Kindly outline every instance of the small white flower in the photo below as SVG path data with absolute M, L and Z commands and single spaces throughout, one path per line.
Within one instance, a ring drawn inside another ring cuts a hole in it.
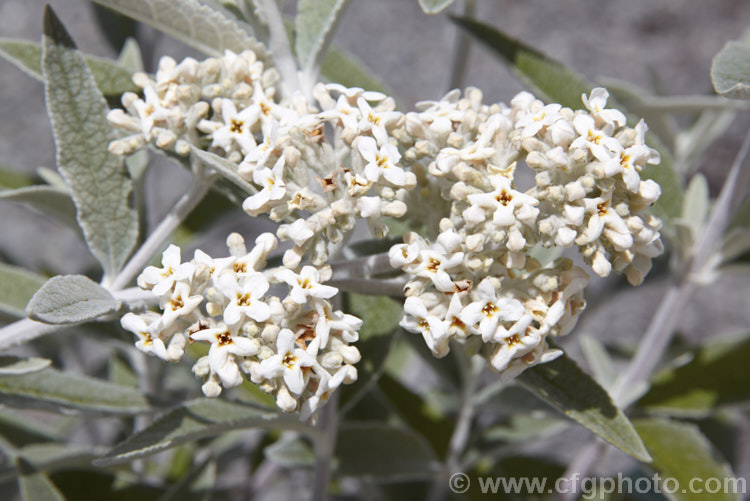
M 339 291 L 335 287 L 319 284 L 320 274 L 318 269 L 312 266 L 304 266 L 299 274 L 287 268 L 281 270 L 276 273 L 275 277 L 292 287 L 289 297 L 293 303 L 300 305 L 305 304 L 310 297 L 325 299 L 332 297 Z
M 225 123 L 215 130 L 212 136 L 213 140 L 212 145 L 219 147 L 227 151 L 231 150 L 234 143 L 238 143 L 246 155 L 255 148 L 256 144 L 252 134 L 251 129 L 258 120 L 260 109 L 256 107 L 248 107 L 239 112 L 231 99 L 222 99 L 222 117 Z
M 524 217 L 523 222 L 532 226 L 540 210 L 533 207 L 539 204 L 538 200 L 533 197 L 517 191 L 512 188 L 512 180 L 503 176 L 494 176 L 490 179 L 495 190 L 488 193 L 472 194 L 467 197 L 471 206 L 462 213 L 464 219 L 471 224 L 482 223 L 485 219 L 485 209 L 492 211 L 493 225 L 502 227 L 512 225 L 520 215 Z
M 307 351 L 297 346 L 294 333 L 288 329 L 283 329 L 278 333 L 276 345 L 276 354 L 262 361 L 259 368 L 259 372 L 265 379 L 271 379 L 281 376 L 286 386 L 293 395 L 299 396 L 305 388 L 305 382 L 303 368 L 315 366 L 315 357 Z
M 448 341 L 448 333 L 442 319 L 436 315 L 429 314 L 427 309 L 422 300 L 417 297 L 411 296 L 406 298 L 404 305 L 405 316 L 398 325 L 409 331 L 422 334 L 424 341 L 436 357 L 443 357 L 449 352 Z
M 192 291 L 189 285 L 179 281 L 175 286 L 174 291 L 170 294 L 166 294 L 160 298 L 160 307 L 163 311 L 160 327 L 164 329 L 169 328 L 178 318 L 188 318 L 203 301 L 203 296 L 199 295 L 191 295 Z
M 365 132 L 370 131 L 377 141 L 380 146 L 385 146 L 388 142 L 388 135 L 387 128 L 397 122 L 402 116 L 402 114 L 394 111 L 382 111 L 378 112 L 371 108 L 367 101 L 364 97 L 359 97 L 357 103 L 362 117 L 358 125 L 360 132 Z
M 202 341 L 210 343 L 208 355 L 208 362 L 211 370 L 218 375 L 223 386 L 228 388 L 240 385 L 243 379 L 239 369 L 236 357 L 254 356 L 258 353 L 260 346 L 257 340 L 239 336 L 237 332 L 238 327 L 231 328 L 224 324 L 220 324 L 215 328 L 202 329 L 191 334 L 190 338 L 195 341 Z
M 375 140 L 369 137 L 360 137 L 357 142 L 358 149 L 363 158 L 368 162 L 365 168 L 365 175 L 368 180 L 372 182 L 377 182 L 381 176 L 393 185 L 401 187 L 407 183 L 407 176 L 405 171 L 397 164 L 400 160 L 401 156 L 396 146 L 390 143 L 384 143 L 379 149 Z
M 194 265 L 191 263 L 181 263 L 180 248 L 172 244 L 163 252 L 162 263 L 163 268 L 159 268 L 152 266 L 147 267 L 138 278 L 138 286 L 144 289 L 151 289 L 155 295 L 162 296 L 172 289 L 176 281 L 186 280 L 191 278 L 194 271 Z
M 136 348 L 142 352 L 152 354 L 164 360 L 168 360 L 167 351 L 165 344 L 155 333 L 159 331 L 159 321 L 161 317 L 157 314 L 148 313 L 144 315 L 139 315 L 132 313 L 128 313 L 121 318 L 121 324 L 123 328 L 137 335 L 139 339 L 135 344 Z
M 615 138 L 611 137 L 611 127 L 607 126 L 602 130 L 597 129 L 594 119 L 590 116 L 583 114 L 579 114 L 574 119 L 573 124 L 576 131 L 579 135 L 570 145 L 571 149 L 579 148 L 584 149 L 588 149 L 596 159 L 605 162 L 609 160 L 613 157 L 613 152 L 619 151 L 621 145 Z
M 460 319 L 470 328 L 481 334 L 483 341 L 487 342 L 493 339 L 501 321 L 518 321 L 524 316 L 525 309 L 519 300 L 498 297 L 494 283 L 496 279 L 489 277 L 482 280 L 479 285 L 472 293 L 477 299 L 468 305 L 460 315 Z
M 268 282 L 261 273 L 250 273 L 239 283 L 235 274 L 226 272 L 219 277 L 218 284 L 220 291 L 229 299 L 229 303 L 224 310 L 223 319 L 228 325 L 233 325 L 241 320 L 243 316 L 262 323 L 269 318 L 270 310 L 267 304 L 261 299 L 269 288 Z
M 609 95 L 608 90 L 598 87 L 591 90 L 590 96 L 582 95 L 582 100 L 586 108 L 590 111 L 592 116 L 599 121 L 611 126 L 618 127 L 622 126 L 626 124 L 626 118 L 624 114 L 617 110 L 605 108 Z
M 262 186 L 261 191 L 247 198 L 243 203 L 243 209 L 249 214 L 255 216 L 269 209 L 269 203 L 280 200 L 286 195 L 286 185 L 283 179 L 284 167 L 284 158 L 282 155 L 271 170 L 266 167 L 256 169 L 253 173 L 253 182 L 258 185 Z

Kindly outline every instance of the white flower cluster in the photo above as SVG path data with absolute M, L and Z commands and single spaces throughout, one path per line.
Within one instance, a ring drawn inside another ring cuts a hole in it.
M 244 200 L 243 209 L 252 216 L 264 214 L 280 224 L 275 235 L 262 235 L 249 255 L 237 235 L 228 239 L 232 257 L 217 261 L 198 251 L 192 262 L 181 264 L 177 248 L 167 250 L 162 269 L 147 268 L 138 283 L 161 297 L 162 314 L 126 315 L 123 325 L 141 337 L 137 347 L 170 361 L 181 357 L 186 340 L 211 342 L 209 356 L 197 362 L 193 372 L 207 380 L 202 389 L 209 396 L 242 382 L 242 371 L 268 391 L 275 391 L 280 408 L 312 413 L 333 388 L 355 379 L 359 353 L 353 346 L 361 321 L 331 308 L 327 301 L 337 290 L 319 283 L 330 278 L 329 252 L 347 241 L 358 219 L 365 219 L 376 238 L 388 233 L 382 218 L 408 215 L 430 238 L 411 233 L 389 251 L 390 263 L 409 275 L 402 327 L 421 334 L 436 357 L 447 354 L 451 338 L 479 344 L 492 366 L 507 378 L 561 353 L 549 347 L 547 337 L 568 333 L 585 305 L 582 294 L 590 276 L 563 257 L 545 268 L 530 255 L 535 247 L 576 248 L 598 276 L 621 271 L 633 285 L 640 283 L 661 249 L 660 221 L 645 210 L 660 197 L 659 184 L 639 177 L 646 163 L 659 163 L 659 153 L 645 145 L 646 124 L 628 127 L 623 113 L 606 108 L 607 92 L 599 87 L 583 98 L 584 110 L 574 111 L 556 104 L 546 105 L 525 91 L 506 104 L 483 105 L 480 90 L 455 91 L 406 115 L 396 111 L 392 97 L 334 84 L 317 84 L 309 100 L 298 93 L 276 102 L 276 70 L 264 68 L 251 51 L 203 61 L 162 59 L 154 80 L 142 73 L 133 78 L 143 90 L 143 100 L 131 92 L 122 96 L 125 109 L 109 112 L 110 123 L 131 133 L 109 145 L 116 154 L 128 154 L 149 144 L 186 156 L 195 148 L 209 151 L 233 163 L 236 174 L 258 190 Z M 294 244 L 283 255 L 284 268 L 270 274 L 259 271 L 269 251 L 276 246 L 277 238 Z M 291 290 L 284 300 L 265 296 L 272 282 L 287 283 Z M 523 190 L 517 166 L 526 165 L 535 185 Z M 313 264 L 296 272 L 306 259 Z
M 484 343 L 483 352 L 495 369 L 512 378 L 527 367 L 557 357 L 560 351 L 548 349 L 546 336 L 565 334 L 572 328 L 585 305 L 582 294 L 589 275 L 563 257 L 545 269 L 528 254 L 536 246 L 576 247 L 596 274 L 606 277 L 613 269 L 624 273 L 632 284 L 639 284 L 650 268 L 652 258 L 661 254 L 660 221 L 645 211 L 661 194 L 657 183 L 639 178 L 645 163 L 659 163 L 658 153 L 645 145 L 645 123 L 629 128 L 621 112 L 605 108 L 608 93 L 599 87 L 583 98 L 586 110 L 575 111 L 555 104 L 545 105 L 526 91 L 516 96 L 509 107 L 501 104 L 484 105 L 480 90 L 468 89 L 464 97 L 454 90 L 438 102 L 422 103 L 420 112 L 408 113 L 404 136 L 405 160 L 424 188 L 410 193 L 409 216 L 427 224 L 427 233 L 437 236 L 431 241 L 412 233 L 390 250 L 390 262 L 413 278 L 406 286 L 405 316 L 401 325 L 408 330 L 421 333 L 436 357 L 448 353 L 450 339 L 480 339 Z M 518 187 L 517 164 L 523 161 L 534 171 L 535 185 L 524 191 Z M 445 207 L 444 211 L 411 211 L 419 207 Z
M 238 55 L 229 52 L 222 58 L 200 62 L 188 58 L 177 65 L 173 59 L 162 58 L 155 81 L 140 73 L 133 80 L 143 89 L 144 100 L 131 93 L 123 95 L 124 110 L 113 110 L 109 116 L 110 124 L 136 133 L 109 145 L 112 152 L 128 155 L 148 142 L 186 156 L 194 146 L 217 154 L 236 164 L 236 173 L 259 190 L 244 201 L 243 208 L 251 216 L 266 214 L 273 220 L 281 223 L 276 236 L 295 245 L 284 254 L 284 265 L 296 268 L 307 254 L 316 266 L 328 261 L 328 243 L 339 243 L 352 231 L 357 218 L 366 219 L 373 234 L 380 238 L 388 232 L 381 216 L 401 217 L 407 211 L 403 199 L 407 191 L 416 185 L 416 177 L 403 169 L 395 135 L 404 122 L 404 114 L 394 111 L 394 100 L 380 93 L 334 85 L 318 85 L 314 91 L 315 103 L 298 94 L 281 103 L 274 101 L 276 70 L 265 70 L 250 50 Z
M 362 320 L 334 309 L 328 300 L 339 292 L 336 288 L 321 284 L 330 278 L 330 267 L 303 266 L 299 272 L 286 267 L 263 271 L 268 254 L 278 246 L 274 234 L 266 233 L 258 237 L 248 253 L 243 238 L 235 233 L 228 237 L 229 257 L 214 259 L 198 249 L 192 261 L 181 263 L 180 248 L 172 245 L 163 253 L 162 268 L 150 266 L 138 277 L 138 286 L 159 296 L 161 313 L 126 314 L 121 321 L 123 327 L 138 335 L 137 348 L 167 361 L 177 361 L 182 358 L 187 342 L 204 342 L 210 344 L 208 354 L 195 362 L 193 372 L 205 381 L 201 389 L 208 396 L 218 396 L 223 389 L 241 385 L 245 374 L 264 391 L 275 394 L 278 406 L 286 412 L 299 411 L 304 419 L 309 417 L 339 385 L 355 381 L 358 373 L 354 365 L 360 358 L 359 350 L 350 344 L 356 342 Z M 269 294 L 273 283 L 289 289 L 284 299 Z

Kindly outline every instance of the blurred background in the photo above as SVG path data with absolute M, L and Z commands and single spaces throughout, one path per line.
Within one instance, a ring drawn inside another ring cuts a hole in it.
M 713 94 L 709 73 L 711 59 L 728 40 L 739 39 L 750 26 L 750 4 L 745 0 L 630 0 L 626 2 L 583 0 L 476 0 L 476 19 L 493 25 L 575 69 L 594 82 L 615 78 L 666 95 Z M 450 88 L 452 63 L 457 31 L 446 15 L 426 16 L 415 0 L 352 0 L 333 42 L 358 58 L 389 87 L 406 112 L 418 101 L 438 99 Z M 55 168 L 55 152 L 45 108 L 43 85 L 0 59 L 0 166 L 32 174 L 40 167 Z M 21 206 L 0 201 L 0 260 L 49 274 L 86 272 L 94 263 L 75 232 Z M 566 349 L 576 358 L 576 336 L 584 332 L 614 345 L 635 345 L 662 295 L 666 274 L 656 272 L 638 289 L 620 287 L 616 279 L 594 284 L 589 311 L 583 314 L 578 330 L 566 341 Z M 698 290 L 681 318 L 680 333 L 683 339 L 695 340 L 743 329 L 750 325 L 750 276 L 725 276 L 710 286 Z M 107 15 L 97 14 L 88 0 L 49 0 L 81 50 L 98 56 L 116 57 L 119 33 L 112 29 Z M 513 75 L 484 48 L 473 43 L 462 84 L 482 88 L 486 102 L 507 101 L 523 88 Z M 146 179 L 149 225 L 153 225 L 188 185 L 189 175 L 179 167 L 156 156 Z M 40 40 L 44 2 L 40 0 L 0 0 L 0 37 Z M 707 154 L 699 169 L 706 175 L 713 195 L 718 192 L 731 162 L 750 125 L 745 112 Z M 168 55 L 178 60 L 188 55 L 202 57 L 191 49 L 145 26 L 132 26 L 142 48 L 146 70 L 153 71 L 160 56 Z M 239 231 L 249 238 L 260 231 L 255 221 L 244 217 L 223 219 L 195 245 L 218 254 L 225 253 L 224 240 L 229 231 Z M 744 422 L 743 439 L 736 445 L 735 472 L 747 474 L 750 470 L 750 427 Z M 610 286 L 615 292 L 604 301 L 596 301 L 596 291 Z M 461 13 L 462 1 L 457 1 L 450 12 Z M 590 436 L 580 429 L 574 440 Z M 546 444 L 546 452 L 556 449 Z M 294 2 L 287 1 L 292 12 Z

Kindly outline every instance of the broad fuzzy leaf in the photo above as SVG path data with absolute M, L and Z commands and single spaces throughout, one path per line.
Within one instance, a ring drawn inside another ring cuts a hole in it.
M 103 413 L 130 414 L 149 412 L 151 408 L 145 396 L 135 389 L 117 385 L 93 378 L 68 374 L 51 368 L 16 376 L 0 376 L 0 394 L 7 398 L 21 399 L 25 403 L 30 402 Z
M 251 36 L 237 23 L 229 17 L 195 0 L 93 0 L 94 2 L 149 25 L 205 53 L 215 56 L 223 56 L 225 49 L 237 53 L 250 49 L 269 66 L 269 56 L 264 46 Z
M 532 367 L 520 375 L 517 380 L 527 389 L 549 404 L 611 443 L 623 451 L 642 461 L 649 461 L 650 458 L 641 440 L 628 419 L 620 409 L 615 406 L 607 392 L 592 378 L 587 374 L 569 357 L 562 355 L 554 361 Z
M 653 411 L 674 415 L 698 417 L 708 415 L 722 405 L 737 404 L 750 400 L 750 373 L 747 369 L 747 361 L 750 356 L 750 336 L 746 335 L 738 338 L 721 340 L 712 339 L 692 353 L 692 360 L 684 365 L 663 370 L 655 376 L 650 391 L 639 400 L 639 405 Z
M 486 46 L 507 63 L 522 82 L 526 86 L 541 99 L 550 102 L 555 102 L 573 109 L 583 109 L 581 96 L 590 92 L 593 87 L 586 79 L 565 66 L 523 43 L 506 35 L 493 27 L 468 18 L 451 17 L 452 20 Z M 649 132 L 646 143 L 658 150 L 661 156 L 661 163 L 656 166 L 647 166 L 642 173 L 642 177 L 655 180 L 662 187 L 662 195 L 654 206 L 654 210 L 659 217 L 675 218 L 680 215 L 683 194 L 680 179 L 675 170 L 671 154 L 656 136 Z M 609 106 L 616 108 L 620 107 L 610 99 Z
M 9 190 L 0 191 L 0 200 L 6 200 L 12 202 L 22 203 L 30 208 L 42 213 L 71 228 L 78 229 L 78 224 L 76 216 L 76 207 L 70 195 L 66 190 L 51 186 L 43 185 L 35 185 Z
M 56 143 L 58 168 L 68 184 L 77 209 L 77 217 L 92 252 L 102 264 L 107 276 L 114 276 L 126 260 L 135 244 L 138 236 L 138 217 L 130 202 L 133 183 L 129 177 L 122 158 L 108 152 L 108 143 L 117 138 L 106 120 L 107 105 L 96 85 L 84 59 L 51 8 L 47 5 L 45 9 L 42 65 L 44 70 L 46 99 Z
M 450 6 L 455 0 L 419 0 L 419 4 L 423 11 L 428 14 L 436 14 L 441 12 Z
M 104 95 L 118 96 L 125 92 L 138 92 L 138 88 L 132 81 L 132 72 L 123 66 L 110 60 L 89 55 L 84 55 L 85 60 L 93 76 L 97 86 Z M 40 44 L 32 41 L 0 38 L 0 55 L 34 78 L 43 82 L 44 78 L 41 66 L 42 48 Z
M 295 44 L 296 54 L 302 68 L 308 70 L 319 67 L 322 56 L 335 30 L 336 25 L 342 16 L 349 0 L 300 0 L 297 15 L 295 19 Z
M 99 466 L 125 462 L 149 455 L 205 437 L 216 435 L 232 429 L 247 428 L 294 429 L 304 431 L 312 431 L 294 416 L 281 414 L 275 410 L 214 399 L 198 399 L 187 402 L 164 415 L 149 426 L 133 435 L 96 461 Z
M 433 478 L 440 467 L 435 454 L 421 436 L 409 430 L 382 423 L 345 423 L 340 427 L 336 444 L 335 455 L 339 462 L 339 475 L 349 476 L 378 481 L 401 481 L 427 479 Z
M 729 98 L 740 99 L 750 99 L 750 44 L 736 41 L 729 41 L 713 59 L 711 69 L 711 76 L 714 88 L 717 93 Z
M 735 477 L 725 460 L 719 458 L 712 445 L 695 425 L 661 419 L 640 419 L 632 422 L 636 428 L 653 459 L 651 466 L 665 478 L 675 479 L 679 487 L 667 497 L 680 501 L 738 501 L 742 498 L 740 493 L 732 493 L 732 482 Z M 713 492 L 712 482 L 720 482 L 719 487 L 725 487 L 726 491 Z M 673 490 L 676 486 L 670 481 L 670 485 L 665 484 L 661 486 Z M 711 483 L 705 483 L 711 478 Z M 694 492 L 690 492 L 692 486 Z
M 44 285 L 46 278 L 23 268 L 11 266 L 0 262 L 0 312 L 18 317 L 26 317 L 25 310 L 26 306 L 36 291 Z
M 52 324 L 70 324 L 84 322 L 118 310 L 121 305 L 108 291 L 87 277 L 80 275 L 66 275 L 53 277 L 36 292 L 27 306 L 27 315 L 34 320 Z

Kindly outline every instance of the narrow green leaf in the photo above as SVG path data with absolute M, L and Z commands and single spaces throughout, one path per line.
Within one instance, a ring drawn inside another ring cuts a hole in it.
M 58 489 L 44 473 L 37 472 L 32 465 L 22 458 L 16 458 L 16 464 L 20 475 L 18 479 L 19 488 L 21 492 L 21 496 L 24 501 L 65 501 L 64 497 Z
M 76 217 L 76 207 L 69 193 L 65 190 L 56 187 L 43 185 L 36 185 L 8 190 L 0 191 L 0 200 L 4 200 L 21 203 L 66 225 L 74 229 L 78 229 L 78 225 Z
M 306 70 L 319 67 L 322 56 L 333 35 L 336 25 L 340 20 L 349 0 L 299 0 L 298 11 L 295 21 L 295 44 L 296 54 L 302 68 Z
M 126 68 L 110 60 L 89 55 L 84 55 L 85 60 L 96 82 L 97 87 L 104 95 L 113 96 L 120 95 L 125 92 L 138 92 L 138 88 L 132 81 L 132 72 Z M 0 38 L 0 55 L 37 80 L 44 81 L 41 65 L 42 48 L 39 43 L 25 40 Z
M 750 373 L 747 369 L 747 361 L 750 356 L 750 335 L 744 335 L 737 338 L 720 340 L 712 339 L 693 352 L 691 361 L 678 367 L 668 368 L 655 375 L 650 391 L 639 400 L 639 405 L 653 411 L 673 415 L 697 417 L 706 416 L 721 406 L 742 403 L 750 399 Z
M 0 394 L 5 396 L 36 403 L 104 413 L 125 414 L 143 413 L 152 409 L 144 395 L 135 389 L 117 385 L 98 379 L 65 373 L 52 368 L 48 368 L 40 371 L 16 376 L 0 376 Z
M 353 476 L 369 480 L 382 481 L 401 481 L 431 479 L 439 469 L 439 464 L 435 454 L 421 436 L 409 430 L 382 423 L 344 423 L 340 427 L 336 444 L 335 455 L 339 461 L 339 474 L 343 476 Z
M 270 461 L 286 468 L 310 468 L 314 466 L 315 458 L 315 454 L 307 443 L 299 437 L 282 437 L 281 439 L 264 449 L 264 455 Z
M 44 285 L 46 278 L 23 268 L 0 263 L 0 312 L 17 317 L 26 317 L 25 310 L 26 306 L 36 291 Z
M 336 82 L 348 87 L 359 87 L 368 90 L 381 92 L 387 95 L 393 95 L 382 81 L 365 67 L 363 63 L 350 54 L 332 45 L 327 52 L 326 50 L 325 58 L 322 63 L 321 72 L 322 76 L 327 80 L 331 82 Z
M 625 452 L 642 461 L 650 461 L 649 456 L 633 426 L 621 410 L 615 406 L 607 392 L 571 359 L 564 354 L 554 361 L 529 368 L 517 378 L 521 385 L 555 408 L 581 424 Z
M 441 12 L 451 5 L 455 0 L 419 0 L 419 4 L 423 11 L 427 14 L 436 14 Z
M 557 103 L 575 110 L 583 108 L 581 96 L 590 92 L 593 87 L 585 78 L 544 54 L 488 25 L 469 18 L 451 17 L 452 20 L 491 50 L 507 63 L 523 84 L 544 101 Z M 680 178 L 676 173 L 671 153 L 654 134 L 648 133 L 646 142 L 652 147 L 658 150 L 661 156 L 661 163 L 656 166 L 647 166 L 641 174 L 643 178 L 652 179 L 661 185 L 662 195 L 653 208 L 658 217 L 669 219 L 679 216 L 682 202 L 682 190 Z M 623 108 L 610 99 L 609 105 L 615 108 Z
M 201 3 L 197 0 L 92 0 L 95 2 L 141 22 L 148 24 L 180 41 L 205 53 L 215 56 L 222 56 L 225 50 L 230 50 L 236 53 L 249 49 L 253 50 L 259 59 L 270 66 L 269 55 L 263 45 L 250 35 L 237 23 L 232 18 Z
M 43 370 L 51 365 L 51 360 L 43 358 L 33 357 L 25 359 L 14 356 L 6 356 L 2 355 L 0 358 L 0 376 L 7 375 L 19 375 Z
M 44 415 L 40 418 L 39 414 L 31 415 L 23 410 L 13 409 L 5 405 L 0 411 L 0 434 L 13 448 L 21 448 L 30 444 L 64 440 L 68 433 L 68 425 L 71 418 L 66 416 L 58 415 L 54 416 Z
M 68 184 L 77 209 L 78 220 L 92 252 L 102 264 L 106 275 L 114 276 L 126 260 L 137 240 L 139 218 L 129 202 L 133 185 L 124 166 L 124 160 L 108 152 L 108 143 L 117 138 L 106 120 L 108 109 L 102 94 L 97 88 L 85 61 L 51 8 L 46 6 L 44 19 L 43 64 L 47 105 L 56 142 L 58 168 Z
M 121 305 L 108 291 L 87 277 L 80 275 L 65 275 L 53 277 L 45 283 L 33 296 L 26 309 L 29 318 L 39 321 L 52 324 L 68 324 L 88 321 L 118 310 Z
M 729 98 L 738 99 L 750 99 L 750 44 L 737 41 L 729 41 L 713 59 L 711 69 L 711 77 L 715 91 L 719 94 Z
M 505 442 L 520 443 L 554 434 L 564 429 L 569 426 L 569 422 L 557 417 L 542 415 L 517 414 L 512 416 L 507 423 L 489 428 L 482 434 L 484 439 L 493 441 L 500 440 Z
M 741 496 L 739 488 L 745 480 L 734 477 L 727 462 L 719 457 L 712 445 L 695 425 L 662 419 L 639 419 L 632 422 L 636 428 L 653 459 L 651 466 L 659 473 L 662 479 L 669 478 L 669 486 L 666 482 L 660 487 L 676 492 L 667 492 L 669 498 L 681 501 L 739 501 Z M 719 489 L 714 493 L 717 484 Z
M 205 437 L 216 435 L 232 429 L 247 428 L 294 429 L 302 431 L 312 431 L 295 416 L 281 414 L 273 409 L 234 403 L 221 400 L 201 398 L 189 401 L 164 415 L 149 426 L 133 435 L 94 462 L 102 466 L 129 461 L 152 454 Z
M 237 165 L 215 154 L 191 146 L 191 154 L 199 158 L 203 163 L 249 195 L 255 194 L 258 190 L 251 184 L 243 178 L 237 172 Z

